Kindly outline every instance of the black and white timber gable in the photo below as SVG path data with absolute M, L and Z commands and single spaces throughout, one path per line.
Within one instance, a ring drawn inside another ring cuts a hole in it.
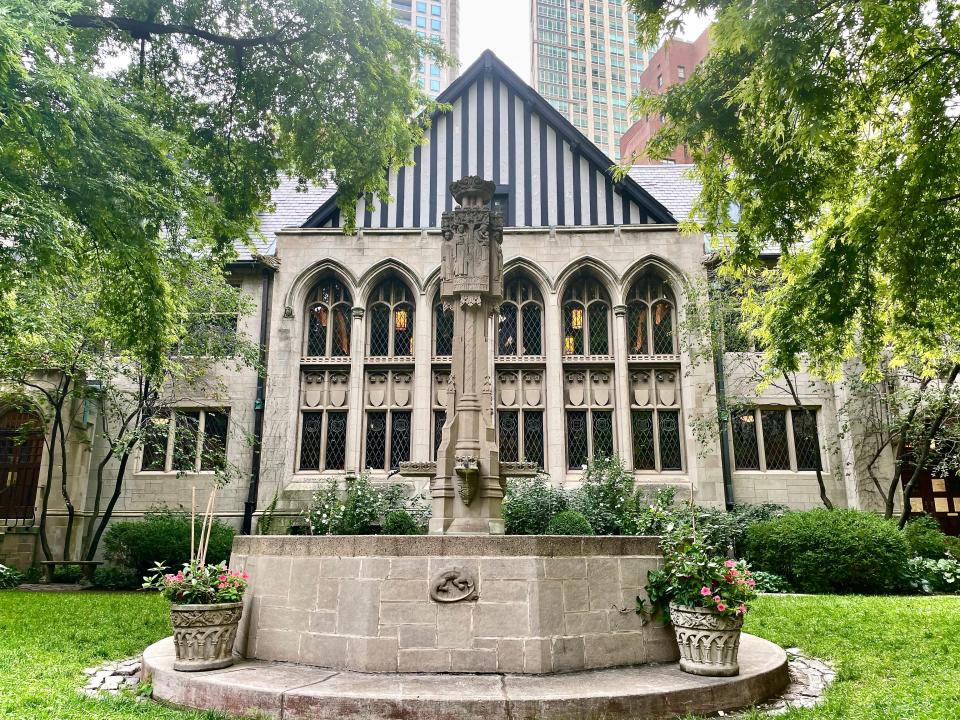
M 448 184 L 470 174 L 492 180 L 499 186 L 494 200 L 504 212 L 504 225 L 525 227 L 621 225 L 677 222 L 670 212 L 629 176 L 615 182 L 610 169 L 613 162 L 490 51 L 486 50 L 474 64 L 442 93 L 438 101 L 452 106 L 450 111 L 434 113 L 425 143 L 414 150 L 411 165 L 389 169 L 390 203 L 375 197 L 369 211 L 362 197 L 357 200 L 357 226 L 363 228 L 439 228 L 441 214 L 454 206 Z M 341 219 L 334 194 L 302 226 L 306 228 L 341 227 Z

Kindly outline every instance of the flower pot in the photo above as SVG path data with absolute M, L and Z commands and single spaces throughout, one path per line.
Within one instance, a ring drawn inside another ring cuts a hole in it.
M 681 657 L 680 666 L 683 671 L 700 676 L 716 676 L 721 677 L 734 676 L 739 673 L 738 654 L 741 629 L 743 624 L 743 617 L 727 617 L 710 608 L 693 607 L 670 604 L 670 615 L 675 631 Z
M 203 671 L 224 668 L 234 664 L 233 648 L 242 611 L 242 602 L 231 603 L 171 605 L 171 619 L 174 631 L 174 642 L 176 653 L 174 669 L 181 671 Z

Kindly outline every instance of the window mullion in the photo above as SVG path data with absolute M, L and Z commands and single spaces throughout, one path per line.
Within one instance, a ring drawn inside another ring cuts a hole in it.
M 198 424 L 198 429 L 195 448 L 194 461 L 194 472 L 199 472 L 201 467 L 201 458 L 205 433 L 206 410 L 201 410 L 199 413 Z
M 662 472 L 662 463 L 660 453 L 659 409 L 654 408 L 652 412 L 652 429 L 654 449 L 655 469 L 657 473 Z
M 384 459 L 385 468 L 388 472 L 392 466 L 392 462 L 393 438 L 392 432 L 393 414 L 393 409 L 391 408 L 386 411 L 385 416 Z M 390 386 L 392 399 L 392 373 Z
M 798 472 L 798 465 L 796 453 L 793 423 L 793 409 L 786 409 L 785 416 L 787 442 L 790 467 L 793 472 Z
M 753 410 L 755 419 L 754 423 L 757 437 L 758 459 L 761 471 L 765 472 L 767 470 L 765 452 L 763 431 L 761 417 L 761 409 L 758 407 Z
M 176 421 L 176 413 L 171 409 L 168 415 L 169 422 L 167 444 L 165 456 L 164 471 L 167 472 L 172 472 L 173 450 L 175 441 Z
M 328 431 L 328 424 L 329 420 L 328 411 L 325 406 L 321 413 L 322 421 L 320 435 L 320 451 L 318 464 L 320 473 L 326 470 L 326 442 Z

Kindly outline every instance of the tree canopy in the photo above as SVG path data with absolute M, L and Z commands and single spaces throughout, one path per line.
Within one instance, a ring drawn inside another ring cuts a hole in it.
M 667 123 L 648 149 L 652 156 L 664 156 L 681 143 L 688 145 L 703 189 L 696 212 L 703 229 L 723 241 L 721 268 L 732 276 L 762 276 L 763 291 L 747 295 L 744 307 L 776 368 L 798 368 L 801 354 L 815 370 L 836 378 L 844 359 L 860 356 L 869 374 L 885 362 L 919 362 L 925 374 L 941 374 L 959 361 L 956 340 L 960 332 L 960 1 L 951 0 L 629 0 L 639 17 L 640 44 L 652 44 L 680 29 L 685 13 L 714 11 L 716 19 L 711 31 L 712 53 L 685 81 L 659 96 L 640 98 L 634 108 L 640 113 L 662 113 Z M 770 247 L 782 253 L 775 269 L 764 270 L 759 256 Z
M 283 172 L 313 183 L 337 182 L 347 224 L 352 224 L 354 198 L 363 193 L 387 192 L 384 167 L 403 162 L 424 134 L 419 118 L 430 101 L 412 79 L 423 58 L 447 62 L 443 49 L 396 24 L 387 5 L 377 0 L 111 0 L 0 0 L 0 338 L 11 332 L 22 289 L 37 283 L 53 290 L 71 277 L 93 272 L 110 278 L 97 302 L 116 322 L 116 341 L 158 364 L 179 323 L 176 278 L 169 260 L 183 252 L 228 258 L 236 240 L 245 240 Z

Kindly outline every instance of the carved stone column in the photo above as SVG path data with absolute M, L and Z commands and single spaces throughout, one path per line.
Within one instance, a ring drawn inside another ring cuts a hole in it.
M 631 407 L 629 378 L 626 316 L 628 308 L 624 305 L 618 305 L 613 308 L 614 317 L 613 338 L 613 346 L 615 362 L 615 385 L 617 433 L 618 443 L 617 451 L 628 469 L 633 470 L 634 466 L 631 419 L 630 414 Z
M 366 340 L 363 321 L 364 315 L 364 307 L 353 307 L 352 312 L 350 386 L 346 460 L 344 468 L 358 473 L 362 470 L 361 442 L 364 414 L 364 358 L 366 350 Z
M 450 184 L 450 190 L 461 207 L 442 215 L 441 280 L 441 299 L 454 312 L 454 334 L 450 381 L 448 386 L 447 415 L 437 455 L 436 473 L 431 483 L 433 514 L 430 524 L 430 534 L 502 534 L 504 530 L 501 509 L 504 487 L 501 481 L 493 405 L 493 387 L 490 372 L 490 316 L 497 311 L 503 292 L 502 261 L 502 215 L 490 211 L 488 204 L 495 190 L 494 183 L 472 176 Z

